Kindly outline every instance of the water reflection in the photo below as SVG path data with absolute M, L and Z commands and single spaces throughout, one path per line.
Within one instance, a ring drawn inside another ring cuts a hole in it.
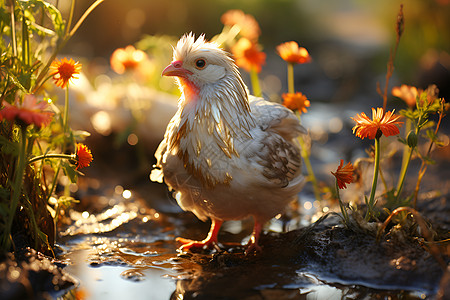
M 100 267 L 93 267 L 87 264 L 89 255 L 92 255 L 92 250 L 76 250 L 70 255 L 73 264 L 67 267 L 67 271 L 72 274 L 80 280 L 80 284 L 78 288 L 85 291 L 86 299 L 96 299 L 100 300 L 105 299 L 169 299 L 176 286 L 175 281 L 166 277 L 168 275 L 175 275 L 175 272 L 165 268 L 154 268 L 148 267 L 141 269 L 130 269 L 129 265 L 121 266 L 112 266 L 104 265 Z

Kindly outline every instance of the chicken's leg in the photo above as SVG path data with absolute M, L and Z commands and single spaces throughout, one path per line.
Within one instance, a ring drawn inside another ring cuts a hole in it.
M 254 252 L 261 252 L 262 250 L 258 243 L 260 235 L 262 228 L 262 224 L 256 220 L 255 220 L 253 232 L 251 237 L 247 245 L 247 250 L 246 248 L 245 254 L 247 255 Z
M 217 242 L 217 239 L 218 233 L 223 222 L 222 220 L 218 220 L 212 219 L 211 227 L 209 232 L 207 236 L 204 240 L 200 241 L 196 241 L 179 237 L 175 240 L 183 244 L 179 249 L 182 250 L 188 250 L 192 248 L 202 248 L 205 246 L 210 247 L 212 244 Z

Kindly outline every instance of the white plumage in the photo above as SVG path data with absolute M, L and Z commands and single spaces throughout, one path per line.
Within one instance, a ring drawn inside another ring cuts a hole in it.
M 248 245 L 247 252 L 259 251 L 258 239 L 263 224 L 284 210 L 285 206 L 296 197 L 302 186 L 300 150 L 295 138 L 304 131 L 293 112 L 281 105 L 248 95 L 248 91 L 232 58 L 215 44 L 205 41 L 203 35 L 196 40 L 192 33 L 182 37 L 174 50 L 174 60 L 162 73 L 166 76 L 176 76 L 182 94 L 178 103 L 178 109 L 168 126 L 163 140 L 156 151 L 157 164 L 151 174 L 151 180 L 160 182 L 164 179 L 165 183 L 177 192 L 176 199 L 182 209 L 193 212 L 200 220 L 212 219 L 211 230 L 204 241 L 192 241 L 180 238 L 184 248 L 209 246 L 217 240 L 217 236 L 221 223 L 226 220 L 237 220 L 252 216 L 255 221 L 254 231 Z

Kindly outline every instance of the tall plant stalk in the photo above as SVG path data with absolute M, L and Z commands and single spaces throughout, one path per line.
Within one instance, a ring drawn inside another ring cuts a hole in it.
M 301 134 L 298 138 L 299 143 L 301 148 L 300 153 L 305 164 L 308 174 L 308 178 L 311 182 L 313 186 L 313 193 L 317 201 L 321 199 L 320 191 L 318 187 L 318 183 L 316 178 L 309 158 L 309 154 L 306 143 L 302 135 Z M 294 64 L 287 62 L 287 67 L 288 93 L 293 94 L 295 93 L 294 82 Z M 301 123 L 301 117 L 300 112 L 297 111 L 296 114 L 300 123 Z
M 370 197 L 367 203 L 368 207 L 367 212 L 365 218 L 368 222 L 369 218 L 374 215 L 373 209 L 375 204 L 375 194 L 377 186 L 378 176 L 379 170 L 380 154 L 380 134 L 377 135 L 379 135 L 375 139 L 375 143 L 374 164 L 374 168 L 373 179 Z
M 253 94 L 257 97 L 262 97 L 262 92 L 260 86 L 258 74 L 255 68 L 253 66 L 250 73 L 252 86 L 253 90 Z

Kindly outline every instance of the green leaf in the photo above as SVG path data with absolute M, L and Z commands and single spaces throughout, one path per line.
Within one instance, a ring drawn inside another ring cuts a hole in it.
M 66 207 L 68 207 L 72 206 L 72 205 L 80 202 L 81 201 L 77 200 L 71 196 L 62 196 L 57 199 L 58 205 L 60 205 Z
M 427 108 L 427 112 L 430 113 L 434 113 L 440 110 L 441 106 L 440 101 L 435 101 Z M 439 100 L 441 99 L 436 99 Z
M 9 68 L 3 68 L 1 69 L 5 70 L 8 76 L 8 79 L 10 79 L 16 87 L 17 87 L 25 93 L 28 93 L 28 91 L 22 84 L 18 78 L 13 74 Z
M 416 110 L 407 109 L 403 109 L 401 110 L 400 110 L 399 114 L 413 121 L 417 120 L 419 116 L 419 112 Z
M 426 136 L 433 142 L 437 142 L 438 140 L 438 139 L 434 131 L 435 130 L 429 129 L 426 132 Z
M 423 129 L 421 128 L 423 127 L 428 123 L 428 119 L 426 115 L 426 113 L 424 117 L 423 117 L 418 125 L 419 129 Z
M 69 164 L 67 161 L 64 160 L 60 162 L 63 168 L 65 175 L 68 176 L 71 182 L 72 183 L 76 183 L 78 178 L 78 172 L 76 171 L 74 166 Z
M 85 140 L 85 138 L 89 137 L 91 134 L 89 132 L 82 130 L 73 130 L 72 132 L 75 140 L 77 141 L 81 141 Z
M 439 147 L 443 147 L 447 144 L 445 142 L 437 139 L 434 143 L 436 143 L 434 144 Z
M 436 164 L 436 161 L 427 156 L 423 156 L 422 158 L 424 161 L 426 163 L 430 165 L 432 165 Z
M 53 5 L 45 1 L 41 0 L 19 0 L 18 2 L 21 7 L 25 10 L 31 10 L 35 7 L 44 9 L 48 14 L 52 22 L 55 31 L 59 37 L 64 36 L 65 32 L 65 23 L 59 10 Z

